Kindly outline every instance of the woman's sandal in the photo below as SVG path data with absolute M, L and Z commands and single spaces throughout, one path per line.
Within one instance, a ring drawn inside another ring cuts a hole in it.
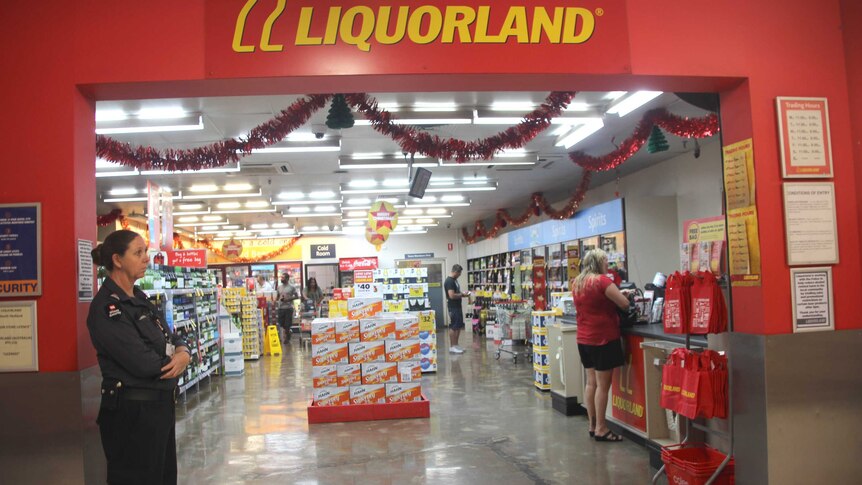
M 595 436 L 595 432 L 593 431 L 589 431 L 589 434 L 590 438 L 594 438 Z
M 619 442 L 623 441 L 623 438 L 609 430 L 607 433 L 602 436 L 597 435 L 594 437 L 595 441 L 600 442 Z

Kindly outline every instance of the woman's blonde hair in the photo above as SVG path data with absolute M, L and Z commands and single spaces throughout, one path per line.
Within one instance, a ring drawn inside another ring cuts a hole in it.
M 576 294 L 581 293 L 589 282 L 605 273 L 603 267 L 607 263 L 608 259 L 607 253 L 599 248 L 588 251 L 585 255 L 582 261 L 582 272 L 575 278 L 573 292 Z

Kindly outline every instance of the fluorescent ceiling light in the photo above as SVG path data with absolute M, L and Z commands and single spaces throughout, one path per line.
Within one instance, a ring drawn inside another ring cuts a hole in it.
M 503 166 L 526 165 L 535 165 L 538 161 L 538 155 L 534 153 L 530 155 L 519 158 L 494 158 L 490 160 L 473 160 L 469 162 L 461 163 L 441 160 L 440 166 L 449 167 L 459 167 L 463 168 L 474 169 L 478 166 Z
M 224 230 L 237 230 L 241 228 L 243 226 L 239 225 L 226 225 L 222 226 L 223 231 Z
M 362 211 L 356 210 L 358 211 L 348 211 L 347 214 L 348 217 L 360 217 L 367 216 L 367 212 L 366 211 Z
M 131 195 L 139 193 L 139 189 L 135 188 L 116 188 L 109 191 L 110 195 L 118 196 L 125 195 Z
M 217 208 L 220 209 L 224 210 L 229 209 L 239 209 L 241 206 L 240 202 L 221 202 L 217 204 Z
M 522 149 L 514 149 L 512 150 L 504 150 L 494 155 L 494 158 L 515 158 L 527 156 L 529 154 L 526 150 Z
M 388 179 L 383 181 L 382 185 L 385 187 L 406 187 L 410 185 L 409 181 L 401 179 Z
M 311 211 L 310 207 L 303 206 L 299 206 L 297 207 L 290 207 L 288 208 L 288 212 L 293 213 L 307 213 Z
M 145 202 L 148 200 L 147 197 L 121 197 L 119 198 L 107 198 L 103 199 L 103 202 Z
M 551 132 L 551 136 L 558 136 L 562 135 L 566 133 L 570 130 L 572 129 L 571 125 L 559 125 L 556 129 Z
M 178 221 L 183 223 L 192 222 L 197 222 L 199 221 L 199 217 L 195 216 L 186 216 L 178 218 Z
M 334 198 L 336 194 L 332 191 L 314 191 L 309 194 L 310 199 L 329 199 Z
M 464 207 L 470 206 L 470 202 L 449 202 L 451 203 L 428 204 L 416 203 L 412 203 L 406 207 L 439 208 Z
M 217 173 L 229 173 L 240 172 L 241 170 L 240 162 L 236 162 L 236 166 L 231 166 L 193 170 L 182 170 L 178 171 L 156 170 L 149 170 L 141 171 L 139 175 L 165 175 L 188 174 Z
M 600 118 L 597 118 L 594 122 L 578 127 L 569 134 L 562 137 L 555 143 L 555 146 L 562 146 L 567 149 L 568 149 L 603 128 L 604 124 Z
M 346 225 L 351 226 L 363 226 L 365 222 L 361 221 L 350 221 L 346 223 Z
M 304 231 L 316 231 L 320 230 L 320 227 L 319 226 L 315 226 L 311 225 L 313 226 L 303 226 L 301 230 Z
M 383 201 L 388 202 L 393 204 L 397 203 L 401 200 L 400 199 L 396 197 L 383 197 L 375 199 L 378 201 Z
M 283 201 L 275 201 L 270 204 L 275 205 L 273 206 L 286 205 L 294 206 L 297 205 L 308 205 L 331 204 L 336 204 L 340 205 L 343 201 L 340 199 L 333 199 L 331 200 L 305 200 Z
M 175 119 L 187 116 L 187 112 L 181 107 L 162 107 L 158 108 L 142 108 L 137 114 L 137 119 Z
M 400 224 L 411 224 L 413 223 L 413 219 L 411 218 L 399 218 L 399 226 L 400 228 Z
M 186 199 L 212 199 L 233 198 L 256 197 L 262 195 L 262 191 L 258 190 L 257 192 L 251 193 L 242 194 L 238 193 L 230 194 L 217 194 L 197 195 L 199 194 L 191 195 L 185 195 L 181 198 Z
M 207 210 L 199 211 L 181 211 L 173 212 L 174 217 L 175 216 L 186 215 L 199 215 L 208 214 L 212 212 L 208 209 Z
M 473 110 L 473 123 L 477 125 L 516 125 L 524 121 L 525 112 L 519 111 L 497 111 L 485 109 Z M 550 120 L 551 124 L 558 125 L 569 125 L 582 123 L 585 118 L 585 113 L 589 112 L 591 108 L 583 104 L 577 105 L 575 109 L 571 108 Z
M 252 229 L 267 229 L 269 228 L 269 224 L 265 223 L 259 223 L 255 224 L 251 224 L 249 227 Z
M 314 212 L 320 213 L 323 212 L 334 212 L 337 210 L 335 206 L 329 205 L 320 205 L 322 206 L 318 206 L 314 207 Z
M 128 118 L 128 114 L 120 109 L 115 109 L 101 110 L 97 109 L 95 115 L 95 119 L 97 122 L 108 121 L 117 121 L 124 120 Z
M 204 130 L 203 116 L 198 115 L 172 120 L 166 124 L 153 123 L 155 120 L 133 119 L 105 122 L 101 123 L 102 127 L 97 127 L 95 130 L 96 134 L 122 134 L 145 133 Z
M 637 91 L 614 104 L 612 107 L 607 110 L 607 113 L 613 114 L 615 113 L 621 117 L 625 116 L 635 110 L 652 100 L 661 95 L 662 91 Z
M 140 173 L 138 170 L 133 170 L 129 171 L 112 171 L 96 172 L 96 178 L 111 177 L 134 176 Z
M 243 183 L 234 183 L 232 184 L 227 184 L 223 186 L 223 190 L 227 191 L 236 192 L 240 192 L 253 190 L 253 186 L 251 184 Z
M 330 138 L 331 139 L 318 140 L 314 143 L 310 142 L 282 142 L 280 145 L 251 150 L 253 154 L 291 153 L 305 153 L 328 152 L 337 152 L 341 150 L 341 146 L 340 139 Z
M 248 208 L 264 208 L 269 207 L 270 203 L 267 201 L 250 201 L 246 203 L 245 202 L 245 207 Z
M 434 219 L 428 218 L 418 218 L 420 219 L 416 219 L 415 222 L 417 224 L 430 224 L 435 223 Z
M 602 98 L 604 99 L 611 100 L 615 100 L 621 97 L 626 94 L 627 94 L 627 91 L 610 91 Z
M 278 195 L 278 199 L 287 200 L 296 200 L 305 198 L 305 194 L 302 192 L 283 192 Z
M 385 152 L 359 152 L 351 154 L 349 158 L 353 160 L 367 160 L 371 159 L 384 158 L 388 156 Z
M 339 161 L 339 168 L 344 170 L 387 169 L 404 169 L 408 168 L 408 163 L 346 163 Z M 417 163 L 412 164 L 414 168 L 434 168 L 438 166 L 438 164 L 429 162 L 423 163 Z
M 438 198 L 436 196 L 430 195 L 432 196 L 426 195 L 420 200 L 427 203 L 430 203 L 437 202 Z M 463 196 L 462 199 L 460 200 L 463 200 Z
M 217 225 L 207 225 L 209 226 L 205 226 L 201 227 L 202 230 L 209 231 L 214 231 L 219 229 L 219 226 Z
M 284 228 L 289 228 L 290 226 L 289 224 L 285 223 L 274 223 L 270 226 L 273 228 L 281 229 Z
M 205 185 L 194 185 L 187 189 L 191 192 L 199 193 L 216 192 L 218 191 L 218 186 L 211 184 Z
M 348 184 L 349 187 L 360 188 L 365 188 L 376 187 L 379 183 L 375 180 L 364 179 L 362 180 L 351 180 Z
M 459 192 L 482 191 L 493 191 L 497 190 L 496 185 L 484 186 L 478 186 L 458 187 L 432 188 L 426 189 L 426 192 L 433 192 L 437 193 L 444 192 Z
M 218 210 L 211 212 L 214 214 L 237 214 L 260 213 L 269 213 L 276 212 L 275 207 L 270 209 L 252 209 L 230 210 Z
M 286 137 L 287 141 L 298 142 L 317 142 L 325 139 L 325 134 L 324 137 L 318 137 L 315 133 L 309 132 L 293 132 Z
M 436 208 L 432 209 L 429 209 L 425 212 L 430 215 L 436 215 L 440 216 L 449 214 L 448 213 L 446 209 L 441 208 Z
M 390 235 L 396 235 L 415 234 L 425 234 L 429 231 L 425 230 L 399 230 L 395 229 L 397 230 L 391 232 Z
M 392 124 L 421 125 L 457 125 L 472 124 L 473 122 L 472 118 L 460 118 L 456 117 L 446 118 L 429 118 L 407 118 L 391 119 Z M 370 120 L 358 119 L 354 121 L 356 126 L 370 126 L 371 124 Z
M 301 218 L 322 217 L 340 217 L 342 213 L 336 212 L 331 213 L 315 213 L 293 214 L 285 214 L 282 216 L 288 218 L 291 217 Z
M 208 222 L 222 221 L 223 218 L 221 216 L 213 215 L 209 215 L 207 216 L 203 216 L 201 219 Z
M 436 179 L 432 177 L 429 183 L 429 185 L 434 186 L 448 186 L 455 185 L 456 181 L 452 178 L 438 179 L 434 180 Z
M 425 212 L 421 209 L 406 209 L 402 211 L 402 214 L 407 215 L 421 215 Z
M 343 228 L 342 231 L 343 234 L 362 234 L 365 232 L 365 228 L 358 226 L 354 225 L 352 226 L 348 226 Z
M 538 104 L 531 101 L 513 101 L 509 102 L 505 101 L 496 101 L 491 103 L 490 109 L 494 111 L 533 111 Z
M 458 105 L 453 102 L 417 102 L 413 104 L 414 111 L 454 111 L 458 109 Z

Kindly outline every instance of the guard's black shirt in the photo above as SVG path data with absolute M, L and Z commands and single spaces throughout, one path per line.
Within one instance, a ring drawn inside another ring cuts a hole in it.
M 121 381 L 124 386 L 153 389 L 170 390 L 177 386 L 178 378 L 161 380 L 161 368 L 169 363 L 171 359 L 166 353 L 167 340 L 177 347 L 188 345 L 178 334 L 171 334 L 166 322 L 162 322 L 155 307 L 140 288 L 134 287 L 134 297 L 129 296 L 108 276 L 91 303 L 87 323 L 91 338 L 96 351 L 103 379 Z

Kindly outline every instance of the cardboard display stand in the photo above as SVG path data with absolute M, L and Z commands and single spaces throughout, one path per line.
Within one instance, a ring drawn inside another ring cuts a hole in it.
M 379 404 L 362 404 L 346 406 L 316 406 L 312 400 L 307 408 L 308 424 L 383 420 L 418 418 L 430 418 L 430 402 L 423 393 L 421 401 Z

